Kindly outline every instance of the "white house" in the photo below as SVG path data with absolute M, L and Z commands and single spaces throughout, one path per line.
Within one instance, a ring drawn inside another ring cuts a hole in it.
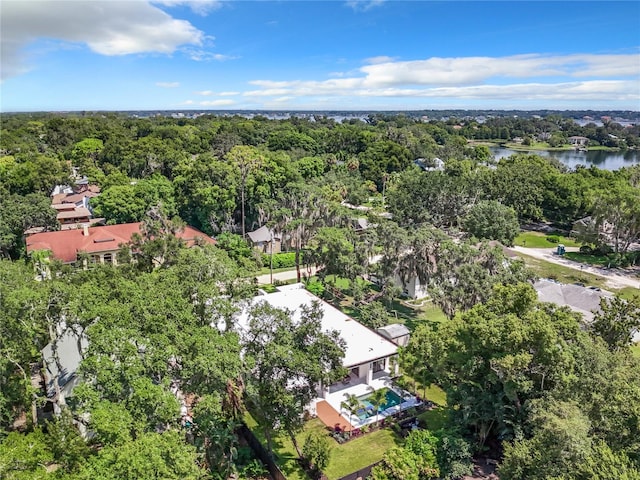
M 312 412 L 317 412 L 322 421 L 329 426 L 333 426 L 335 422 L 326 420 L 327 416 L 340 417 L 344 428 L 351 429 L 374 421 L 374 417 L 362 415 L 364 418 L 350 417 L 341 406 L 347 394 L 363 397 L 378 389 L 385 388 L 394 389 L 398 402 L 384 412 L 380 412 L 380 418 L 417 404 L 418 400 L 393 386 L 392 378 L 398 374 L 398 345 L 358 322 L 306 290 L 301 283 L 279 287 L 276 292 L 256 296 L 251 301 L 254 305 L 264 301 L 273 307 L 293 311 L 294 321 L 300 318 L 301 306 L 309 306 L 318 301 L 324 314 L 321 321 L 323 330 L 327 331 L 336 330 L 346 344 L 343 365 L 348 371 L 348 375 L 333 385 L 318 385 L 317 392 L 318 397 L 309 407 Z M 240 334 L 248 329 L 248 309 L 245 309 L 236 320 L 235 326 L 240 330 Z
M 341 388 L 341 384 L 353 384 L 358 383 L 371 384 L 373 379 L 384 375 L 388 376 L 397 374 L 397 360 L 398 346 L 361 324 L 305 289 L 302 283 L 278 287 L 276 292 L 256 296 L 251 300 L 254 305 L 264 301 L 273 307 L 293 311 L 294 321 L 300 318 L 301 306 L 310 306 L 315 302 L 319 302 L 323 310 L 322 325 L 323 330 L 327 331 L 336 330 L 345 342 L 346 347 L 343 362 L 343 366 L 349 370 L 349 382 L 346 377 L 339 385 L 326 385 L 319 389 L 319 396 L 324 397 L 335 388 Z M 248 317 L 246 309 L 238 318 L 236 324 L 244 332 L 248 327 Z

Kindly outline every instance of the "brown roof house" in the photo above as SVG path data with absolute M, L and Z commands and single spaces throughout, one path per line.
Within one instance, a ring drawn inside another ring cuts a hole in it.
M 77 181 L 73 188 L 69 187 L 61 186 L 56 187 L 51 195 L 52 199 L 52 206 L 57 212 L 57 219 L 61 226 L 61 230 L 76 228 L 80 228 L 86 224 L 90 224 L 102 223 L 104 219 L 94 219 L 89 203 L 90 199 L 100 195 L 100 187 L 89 184 L 87 179 L 85 178 Z
M 45 250 L 50 251 L 52 257 L 66 263 L 73 263 L 77 261 L 80 254 L 87 254 L 93 263 L 109 263 L 116 264 L 116 255 L 121 245 L 129 244 L 134 233 L 141 234 L 141 222 L 135 223 L 90 227 L 86 225 L 81 229 L 76 229 L 37 233 L 26 238 L 27 253 Z M 176 236 L 186 242 L 187 246 L 192 246 L 199 242 L 215 244 L 214 240 L 193 227 L 185 226 Z

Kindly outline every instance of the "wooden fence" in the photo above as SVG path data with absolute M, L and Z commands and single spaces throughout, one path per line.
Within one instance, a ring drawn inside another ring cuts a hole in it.
M 269 472 L 274 480 L 287 480 L 286 477 L 261 443 L 246 425 L 242 425 L 239 429 L 239 432 L 245 439 L 258 458 L 266 465 Z

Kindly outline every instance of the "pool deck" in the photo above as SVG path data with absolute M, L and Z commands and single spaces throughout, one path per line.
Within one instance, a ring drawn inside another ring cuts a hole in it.
M 325 425 L 334 430 L 349 431 L 353 430 L 354 427 L 340 415 L 341 414 L 325 401 L 321 400 L 316 405 L 316 413 L 318 417 Z
M 334 428 L 335 424 L 341 423 L 353 428 L 359 428 L 390 416 L 407 409 L 422 404 L 415 397 L 407 392 L 404 392 L 394 385 L 390 377 L 387 376 L 372 380 L 370 385 L 361 383 L 335 393 L 328 394 L 325 399 L 318 399 L 315 407 L 316 413 L 321 420 L 330 428 Z M 341 403 L 345 401 L 347 395 L 353 395 L 360 397 L 371 393 L 372 389 L 376 390 L 387 388 L 391 389 L 401 396 L 404 401 L 400 404 L 392 407 L 373 416 L 361 419 L 354 415 L 349 420 L 349 413 L 341 407 Z M 320 404 L 327 403 L 331 408 L 341 419 L 338 421 L 335 416 L 327 416 L 328 423 L 322 417 L 319 412 Z

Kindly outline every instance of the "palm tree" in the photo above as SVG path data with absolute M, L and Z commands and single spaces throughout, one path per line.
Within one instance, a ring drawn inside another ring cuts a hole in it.
M 356 415 L 358 410 L 361 406 L 361 401 L 355 396 L 357 395 L 345 393 L 345 401 L 341 402 L 340 406 L 349 412 L 349 422 L 351 426 L 352 415 Z M 351 436 L 352 427 L 349 432 Z
M 376 414 L 376 423 L 378 422 L 378 418 L 379 412 L 380 407 L 385 404 L 386 400 L 386 389 L 373 390 L 373 388 L 369 387 L 370 391 L 372 392 L 367 399 L 371 404 Z

